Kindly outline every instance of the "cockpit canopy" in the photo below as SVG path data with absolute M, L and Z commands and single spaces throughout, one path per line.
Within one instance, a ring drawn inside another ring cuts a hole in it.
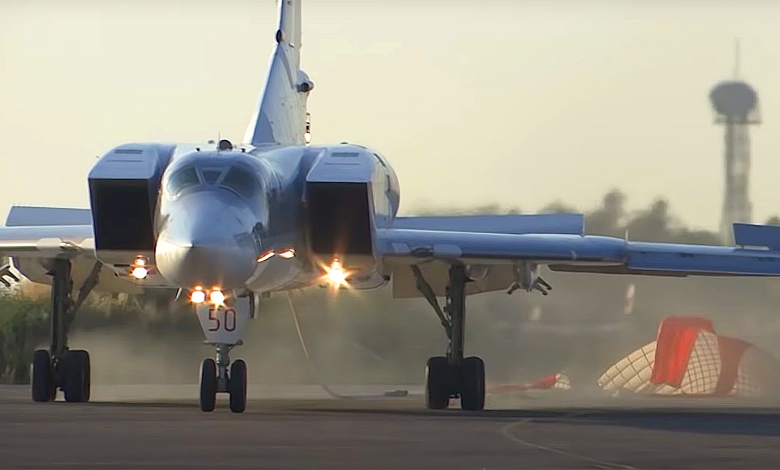
M 240 163 L 211 161 L 200 161 L 191 163 L 174 170 L 168 180 L 166 188 L 171 197 L 175 198 L 188 189 L 198 186 L 224 188 L 233 192 L 243 199 L 250 199 L 257 196 L 260 191 L 260 182 L 253 169 Z

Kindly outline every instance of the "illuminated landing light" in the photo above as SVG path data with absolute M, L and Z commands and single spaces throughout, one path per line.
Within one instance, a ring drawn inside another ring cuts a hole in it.
M 265 253 L 259 256 L 256 261 L 259 263 L 263 262 L 269 259 L 275 255 L 274 251 L 270 250 Z
M 191 301 L 196 304 L 199 304 L 205 301 L 206 297 L 206 293 L 199 288 L 195 288 L 197 289 L 191 293 Z
M 330 267 L 324 267 L 326 273 L 324 277 L 327 282 L 329 282 L 332 287 L 336 289 L 342 286 L 348 286 L 347 279 L 350 273 L 344 270 L 340 262 L 336 258 L 332 263 Z
M 209 296 L 209 300 L 214 304 L 217 305 L 221 305 L 223 304 L 225 299 L 225 295 L 219 290 L 215 289 L 216 290 L 212 290 Z
M 142 256 L 138 256 L 135 260 L 133 264 L 134 266 L 141 267 L 145 267 L 146 265 L 146 259 Z
M 148 273 L 148 269 L 142 266 L 135 266 L 131 271 L 131 275 L 135 278 L 139 280 L 145 279 L 147 277 Z
M 286 259 L 290 259 L 295 257 L 295 252 L 294 248 L 288 248 L 279 252 L 278 255 L 282 258 Z

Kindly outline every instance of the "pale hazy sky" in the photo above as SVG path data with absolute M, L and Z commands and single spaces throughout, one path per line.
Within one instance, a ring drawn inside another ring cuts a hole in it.
M 752 197 L 756 221 L 780 211 L 780 160 L 776 156 L 780 143 L 780 2 L 668 1 L 347 1 L 307 0 L 304 4 L 302 64 L 315 83 L 310 100 L 315 143 L 356 142 L 375 148 L 391 159 L 402 183 L 402 210 L 497 202 L 531 212 L 558 198 L 583 209 L 595 206 L 608 188 L 623 188 L 632 208 L 643 207 L 660 194 L 669 198 L 674 211 L 691 225 L 715 230 L 720 218 L 723 150 L 722 129 L 715 125 L 707 96 L 712 85 L 732 75 L 734 37 L 742 38 L 742 76 L 758 90 L 764 123 L 753 130 Z M 276 8 L 273 0 L 192 1 L 0 0 L 0 172 L 0 213 L 12 204 L 88 206 L 86 175 L 98 155 L 120 143 L 132 141 L 205 141 L 220 135 L 239 142 L 257 98 L 273 42 Z

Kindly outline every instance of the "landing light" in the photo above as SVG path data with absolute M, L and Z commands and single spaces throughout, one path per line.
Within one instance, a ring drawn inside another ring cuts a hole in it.
M 257 263 L 263 262 L 269 259 L 275 255 L 274 251 L 270 250 L 265 253 L 259 256 L 256 261 L 259 262 Z
M 139 280 L 146 278 L 148 274 L 148 269 L 142 266 L 135 266 L 131 271 L 131 275 L 135 278 Z
M 145 257 L 141 256 L 137 256 L 133 262 L 130 269 L 130 275 L 135 278 L 139 280 L 145 279 L 149 275 L 149 270 L 146 266 L 147 262 Z
M 326 280 L 330 283 L 332 287 L 337 288 L 348 285 L 346 280 L 350 273 L 344 270 L 340 262 L 336 258 L 332 263 L 330 267 L 325 267 L 326 275 L 324 276 Z
M 212 290 L 209 296 L 209 300 L 214 304 L 217 305 L 221 305 L 223 304 L 225 299 L 225 295 L 219 290 Z
M 191 294 L 191 301 L 194 303 L 198 304 L 204 302 L 206 298 L 206 293 L 200 289 L 193 291 Z
M 294 248 L 288 248 L 279 252 L 278 254 L 281 258 L 288 259 L 295 257 L 295 252 Z

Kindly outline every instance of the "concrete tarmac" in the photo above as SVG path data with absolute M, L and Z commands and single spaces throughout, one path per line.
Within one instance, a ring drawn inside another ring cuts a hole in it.
M 353 394 L 354 398 L 312 397 L 312 387 L 274 389 L 291 397 L 300 389 L 308 398 L 254 398 L 244 414 L 232 414 L 222 400 L 214 413 L 200 413 L 195 400 L 171 396 L 197 387 L 153 397 L 110 399 L 111 389 L 96 387 L 96 401 L 87 404 L 31 403 L 27 387 L 0 387 L 0 468 L 115 469 L 198 469 L 206 468 L 337 469 L 425 469 L 596 468 L 646 469 L 665 468 L 780 468 L 780 406 L 723 400 L 688 399 L 614 400 L 605 397 L 578 398 L 562 394 L 488 401 L 489 411 L 467 413 L 457 409 L 427 411 L 419 394 L 406 397 L 381 397 L 376 393 Z M 160 386 L 146 386 L 147 391 L 160 390 Z

